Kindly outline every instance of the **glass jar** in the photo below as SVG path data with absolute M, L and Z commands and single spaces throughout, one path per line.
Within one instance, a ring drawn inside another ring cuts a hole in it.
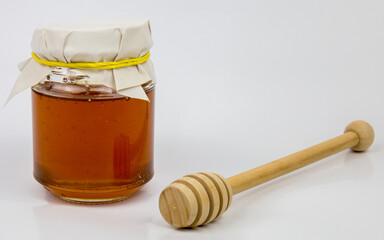
M 154 106 L 154 83 L 143 85 L 143 87 L 150 101 L 130 98 L 119 94 L 113 89 L 102 85 L 79 85 L 74 82 L 64 83 L 54 82 L 47 79 L 32 87 L 34 174 L 35 179 L 58 198 L 68 201 L 83 203 L 108 203 L 123 200 L 127 198 L 137 191 L 152 178 L 153 174 Z
M 150 52 L 153 43 L 149 19 L 99 19 L 39 25 L 33 33 L 31 44 L 32 50 L 31 57 L 17 65 L 21 72 L 15 83 L 7 101 L 25 89 L 32 88 L 33 139 L 34 178 L 58 198 L 72 202 L 93 204 L 114 202 L 126 199 L 137 191 L 153 177 L 153 164 L 155 84 L 156 80 Z

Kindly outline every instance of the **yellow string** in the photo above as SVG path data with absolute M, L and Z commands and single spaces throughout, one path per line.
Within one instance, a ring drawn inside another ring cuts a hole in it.
M 34 59 L 38 62 L 44 65 L 58 67 L 60 67 L 78 69 L 110 69 L 126 67 L 140 64 L 147 61 L 150 57 L 150 53 L 149 50 L 146 54 L 141 57 L 124 60 L 117 61 L 113 62 L 81 62 L 67 63 L 63 62 L 51 61 L 40 59 L 33 51 L 31 54 Z

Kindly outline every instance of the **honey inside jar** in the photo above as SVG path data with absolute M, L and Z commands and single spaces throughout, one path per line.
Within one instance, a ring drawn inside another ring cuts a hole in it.
M 32 89 L 34 168 L 34 176 L 46 189 L 61 199 L 74 202 L 95 203 L 105 203 L 123 200 L 131 195 L 152 178 L 153 170 L 154 92 L 154 86 L 144 88 L 150 101 L 128 98 L 117 93 L 112 89 L 100 85 L 91 86 L 64 84 L 66 83 L 46 82 L 35 85 Z

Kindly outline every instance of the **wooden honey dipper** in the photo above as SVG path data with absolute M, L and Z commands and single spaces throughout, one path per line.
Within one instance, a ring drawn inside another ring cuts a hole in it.
M 176 227 L 193 227 L 209 223 L 214 220 L 226 211 L 231 204 L 232 196 L 266 182 L 291 172 L 351 147 L 353 151 L 361 152 L 367 150 L 374 141 L 374 131 L 370 124 L 361 120 L 350 123 L 345 129 L 344 134 L 290 155 L 231 177 L 227 179 L 215 173 L 199 173 L 187 175 L 175 181 L 165 188 L 162 192 L 159 199 L 159 205 L 160 211 L 164 219 L 170 224 Z

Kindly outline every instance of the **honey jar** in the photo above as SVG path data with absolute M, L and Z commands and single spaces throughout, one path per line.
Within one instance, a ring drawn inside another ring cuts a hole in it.
M 152 62 L 149 58 L 149 51 L 152 45 L 151 30 L 148 20 L 123 20 L 101 20 L 42 25 L 35 30 L 32 41 L 32 57 L 19 65 L 21 72 L 11 93 L 10 97 L 25 89 L 30 87 L 32 92 L 34 178 L 58 198 L 71 202 L 91 204 L 109 203 L 126 199 L 137 191 L 152 178 L 153 174 L 155 79 Z

